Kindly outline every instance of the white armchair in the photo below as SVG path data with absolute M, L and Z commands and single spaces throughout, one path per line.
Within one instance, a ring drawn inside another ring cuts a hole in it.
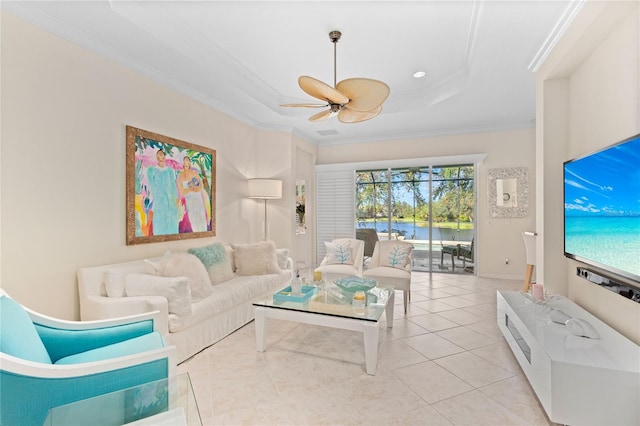
M 396 290 L 403 290 L 404 313 L 407 314 L 407 304 L 410 299 L 411 269 L 411 256 L 413 249 L 413 245 L 407 242 L 395 240 L 389 240 L 387 241 L 378 241 L 375 246 L 373 254 L 367 270 L 363 272 L 363 277 L 376 280 L 380 284 L 393 285 Z
M 327 252 L 320 265 L 314 270 L 322 272 L 324 276 L 329 275 L 340 275 L 345 276 L 354 275 L 362 278 L 363 271 L 364 251 L 364 241 L 352 238 L 342 238 L 336 239 L 329 243 L 325 242 L 327 248 Z

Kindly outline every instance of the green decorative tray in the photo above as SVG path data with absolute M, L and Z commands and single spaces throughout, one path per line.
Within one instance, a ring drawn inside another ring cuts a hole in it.
M 273 294 L 273 301 L 286 301 L 303 302 L 308 300 L 317 294 L 317 287 L 313 286 L 305 286 L 303 285 L 301 289 L 301 296 L 295 296 L 293 295 L 291 286 L 286 287 L 278 292 Z

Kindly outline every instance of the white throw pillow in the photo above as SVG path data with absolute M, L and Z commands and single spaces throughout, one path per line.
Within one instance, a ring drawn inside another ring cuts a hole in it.
M 247 244 L 233 245 L 235 256 L 235 262 L 237 269 L 237 274 L 241 276 L 271 274 L 280 273 L 280 269 L 278 265 L 276 253 L 276 247 L 274 241 L 263 241 L 252 244 Z
M 284 248 L 282 249 L 276 249 L 276 253 L 278 265 L 281 270 L 287 269 L 287 264 L 289 256 L 289 249 Z
M 209 276 L 211 285 L 215 285 L 232 279 L 234 275 L 232 268 L 231 260 L 228 252 L 224 245 L 220 243 L 215 243 L 202 247 L 188 249 L 189 253 L 194 255 L 204 264 Z
M 184 252 L 168 253 L 160 260 L 160 264 L 156 275 L 167 277 L 187 277 L 189 280 L 189 285 L 193 302 L 199 301 L 207 297 L 212 294 L 212 289 L 209 275 L 205 267 L 198 257 L 192 254 Z
M 125 279 L 126 273 L 121 271 L 113 270 L 111 269 L 104 272 L 104 283 L 106 292 L 108 297 L 125 297 Z
M 144 268 L 146 274 L 155 275 L 161 275 L 160 271 L 162 266 L 162 261 L 167 257 L 171 256 L 172 252 L 170 251 L 166 251 L 163 256 L 163 257 L 156 260 L 146 259 L 144 261 L 145 263 Z
M 234 273 L 236 272 L 235 257 L 235 253 L 234 249 L 230 245 L 226 245 L 225 247 L 227 251 L 231 264 L 231 268 Z
M 404 269 L 408 263 L 410 258 L 409 256 L 414 246 L 410 243 L 390 240 L 392 241 L 381 241 L 378 243 L 380 252 L 378 257 L 380 266 L 386 266 L 400 269 Z
M 352 252 L 351 243 L 349 240 L 343 240 L 339 241 L 335 240 L 332 242 L 325 242 L 326 249 L 327 253 L 326 258 L 326 264 L 344 264 L 353 265 L 354 261 Z
M 165 297 L 168 301 L 168 312 L 178 315 L 188 315 L 192 313 L 191 306 L 192 303 L 188 277 L 167 277 L 145 274 L 132 273 L 125 276 L 125 287 L 127 296 L 160 296 Z

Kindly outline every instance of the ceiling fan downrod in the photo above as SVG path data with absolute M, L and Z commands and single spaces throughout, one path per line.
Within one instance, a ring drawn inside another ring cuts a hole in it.
M 336 52 L 337 48 L 336 47 L 337 43 L 341 37 L 341 32 L 336 30 L 329 32 L 329 37 L 334 47 L 334 88 L 338 87 L 337 86 L 337 76 L 336 78 L 337 73 L 336 68 L 337 70 L 337 56 Z

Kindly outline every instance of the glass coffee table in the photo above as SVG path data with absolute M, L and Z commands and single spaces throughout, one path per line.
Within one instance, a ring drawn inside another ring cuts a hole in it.
M 137 426 L 149 425 L 158 426 L 203 426 L 189 376 L 185 373 L 165 379 L 151 382 L 67 404 L 50 409 L 43 426 L 62 426 L 89 425 L 118 426 L 122 425 Z
M 255 312 L 256 342 L 258 352 L 266 351 L 267 325 L 267 318 L 276 319 L 335 328 L 362 332 L 364 336 L 364 344 L 366 367 L 367 374 L 375 375 L 377 367 L 378 340 L 378 327 L 381 316 L 385 312 L 387 328 L 393 327 L 394 309 L 394 288 L 391 286 L 375 287 L 367 292 L 365 306 L 355 306 L 351 303 L 353 295 L 343 291 L 332 283 L 328 283 L 317 289 L 317 294 L 302 302 L 286 300 L 280 300 L 273 296 L 254 302 Z

